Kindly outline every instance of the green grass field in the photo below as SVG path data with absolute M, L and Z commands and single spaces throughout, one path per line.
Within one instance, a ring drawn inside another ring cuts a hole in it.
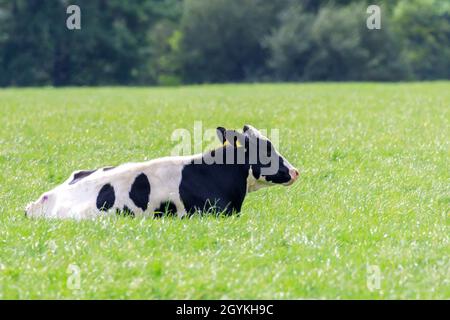
M 450 82 L 401 84 L 335 84 L 225 85 L 161 88 L 0 89 L 0 299 L 82 298 L 209 299 L 236 298 L 248 299 L 357 298 L 393 299 L 400 298 L 450 298 L 450 246 L 449 242 L 450 210 Z M 301 171 L 299 182 L 289 188 L 273 187 L 250 194 L 245 201 L 241 216 L 228 218 L 198 217 L 191 219 L 135 219 L 119 217 L 78 222 L 31 219 L 24 218 L 24 205 L 64 180 L 75 170 L 149 159 L 169 155 L 174 145 L 170 138 L 174 128 L 185 128 L 191 131 L 196 120 L 202 121 L 204 128 L 226 127 L 240 129 L 247 122 L 258 128 L 278 128 L 280 132 L 280 152 Z M 380 268 L 380 289 L 369 290 L 373 268 Z M 70 264 L 80 269 L 80 288 L 73 289 L 74 276 Z

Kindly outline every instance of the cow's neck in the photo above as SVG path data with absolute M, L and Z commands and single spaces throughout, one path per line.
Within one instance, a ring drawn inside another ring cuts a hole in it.
M 263 180 L 259 180 L 254 177 L 252 170 L 252 166 L 248 164 L 249 159 L 245 156 L 244 164 L 237 164 L 236 165 L 237 161 L 231 164 L 227 164 L 227 168 L 235 174 L 236 174 L 236 167 L 240 168 L 239 172 L 241 177 L 246 177 L 246 192 L 253 192 L 266 187 L 270 186 L 270 183 L 268 183 Z M 194 156 L 198 160 L 202 160 L 200 161 L 205 162 L 209 160 L 211 164 L 211 157 L 218 153 L 222 155 L 222 163 L 225 163 L 225 150 L 234 148 L 227 146 L 220 148 L 205 153 Z
M 185 166 L 182 172 L 182 178 L 180 188 L 180 194 L 183 201 L 188 212 L 202 207 L 207 203 L 212 201 L 211 206 L 216 206 L 219 211 L 225 210 L 226 212 L 230 212 L 234 211 L 239 212 L 247 192 L 247 181 L 249 173 L 249 165 L 245 163 L 241 164 L 237 163 L 215 163 L 211 161 L 211 152 L 200 155 L 202 157 L 193 156 L 189 164 Z

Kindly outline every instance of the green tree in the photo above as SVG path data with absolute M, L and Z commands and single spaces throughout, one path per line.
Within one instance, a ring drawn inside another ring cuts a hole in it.
M 312 28 L 315 18 L 315 14 L 307 11 L 300 5 L 295 4 L 280 13 L 279 18 L 279 27 L 273 30 L 272 33 L 266 36 L 263 43 L 266 48 L 270 51 L 270 56 L 267 60 L 267 64 L 273 71 L 276 78 L 280 80 L 299 80 L 304 77 L 305 69 L 309 60 L 314 53 L 314 46 L 311 34 Z
M 414 73 L 421 79 L 433 79 L 437 78 L 450 79 L 450 2 L 442 0 L 409 0 L 399 2 L 394 11 L 393 19 L 398 33 L 402 41 L 404 55 L 410 63 Z
M 54 19 L 60 3 L 51 1 L 46 2 L 38 0 L 19 0 L 15 1 L 1 1 L 2 14 L 0 16 L 0 24 L 2 32 L 0 43 L 0 59 L 1 63 L 0 70 L 0 85 L 32 85 L 34 84 L 43 85 L 52 83 L 53 58 L 55 49 L 53 41 L 54 33 L 50 27 L 48 21 Z
M 450 78 L 450 2 L 442 0 L 381 0 L 377 3 L 382 7 L 382 30 L 367 30 L 366 25 L 368 0 L 281 0 L 277 1 L 257 0 L 136 0 L 132 1 L 114 0 L 0 0 L 0 86 L 63 85 L 158 84 L 274 80 L 385 80 Z M 70 3 L 81 7 L 81 30 L 71 31 L 66 28 L 66 8 Z
M 69 85 L 136 84 L 149 82 L 146 68 L 142 68 L 148 63 L 149 42 L 148 34 L 154 24 L 161 19 L 178 19 L 181 0 L 136 0 L 129 2 L 118 0 L 75 0 L 70 2 L 65 0 L 46 1 L 40 0 L 0 1 L 0 25 L 2 29 L 0 37 L 0 85 Z M 81 30 L 72 31 L 66 28 L 66 9 L 69 4 L 78 5 L 81 9 Z
M 404 78 L 407 74 L 407 70 L 399 55 L 399 49 L 394 35 L 391 31 L 387 17 L 383 17 L 383 26 L 381 30 L 368 30 L 366 26 L 366 5 L 356 3 L 345 6 L 326 5 L 320 8 L 317 14 L 306 11 L 303 7 L 296 5 L 288 7 L 280 16 L 280 26 L 267 37 L 266 43 L 270 51 L 269 65 L 277 76 L 283 80 L 396 80 Z
M 262 46 L 261 41 L 275 22 L 276 13 L 283 5 L 285 1 L 245 0 L 186 0 L 184 7 L 181 23 L 182 38 L 181 49 L 183 53 L 182 61 L 183 71 L 183 78 L 188 82 L 213 82 L 240 81 L 259 77 L 264 73 L 265 61 L 268 51 Z
M 167 20 L 161 20 L 153 27 L 149 34 L 149 42 L 150 46 L 149 51 L 148 76 L 156 83 L 162 85 L 175 85 L 180 84 L 182 80 L 180 75 L 181 69 L 181 58 L 180 45 L 182 37 L 181 31 L 178 28 L 177 23 Z

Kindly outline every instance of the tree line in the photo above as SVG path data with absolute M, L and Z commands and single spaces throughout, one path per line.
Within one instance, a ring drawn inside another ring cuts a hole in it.
M 248 82 L 259 81 L 384 81 L 450 79 L 450 0 L 382 0 L 375 3 L 381 7 L 381 29 L 369 30 L 366 24 L 368 1 L 292 0 L 93 0 L 0 0 L 0 86 L 81 85 L 175 85 L 183 83 Z M 69 30 L 66 25 L 68 5 L 78 5 L 81 10 L 81 30 Z

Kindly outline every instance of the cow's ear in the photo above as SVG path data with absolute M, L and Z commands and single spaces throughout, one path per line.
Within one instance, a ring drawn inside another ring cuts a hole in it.
M 259 131 L 254 127 L 248 124 L 245 124 L 243 128 L 243 133 L 249 137 L 252 138 L 256 138 L 261 137 L 261 135 Z
M 225 135 L 226 143 L 229 143 L 231 146 L 236 147 L 240 147 L 245 146 L 246 140 L 248 138 L 241 133 L 240 133 L 234 130 L 226 130 Z
M 221 127 L 217 127 L 216 132 L 218 137 L 222 144 L 224 144 L 226 140 L 226 132 L 227 130 L 225 128 Z
M 222 127 L 217 127 L 217 135 L 219 139 L 224 145 L 229 144 L 235 147 L 245 146 L 246 137 L 243 134 L 238 132 L 234 130 L 228 130 Z

